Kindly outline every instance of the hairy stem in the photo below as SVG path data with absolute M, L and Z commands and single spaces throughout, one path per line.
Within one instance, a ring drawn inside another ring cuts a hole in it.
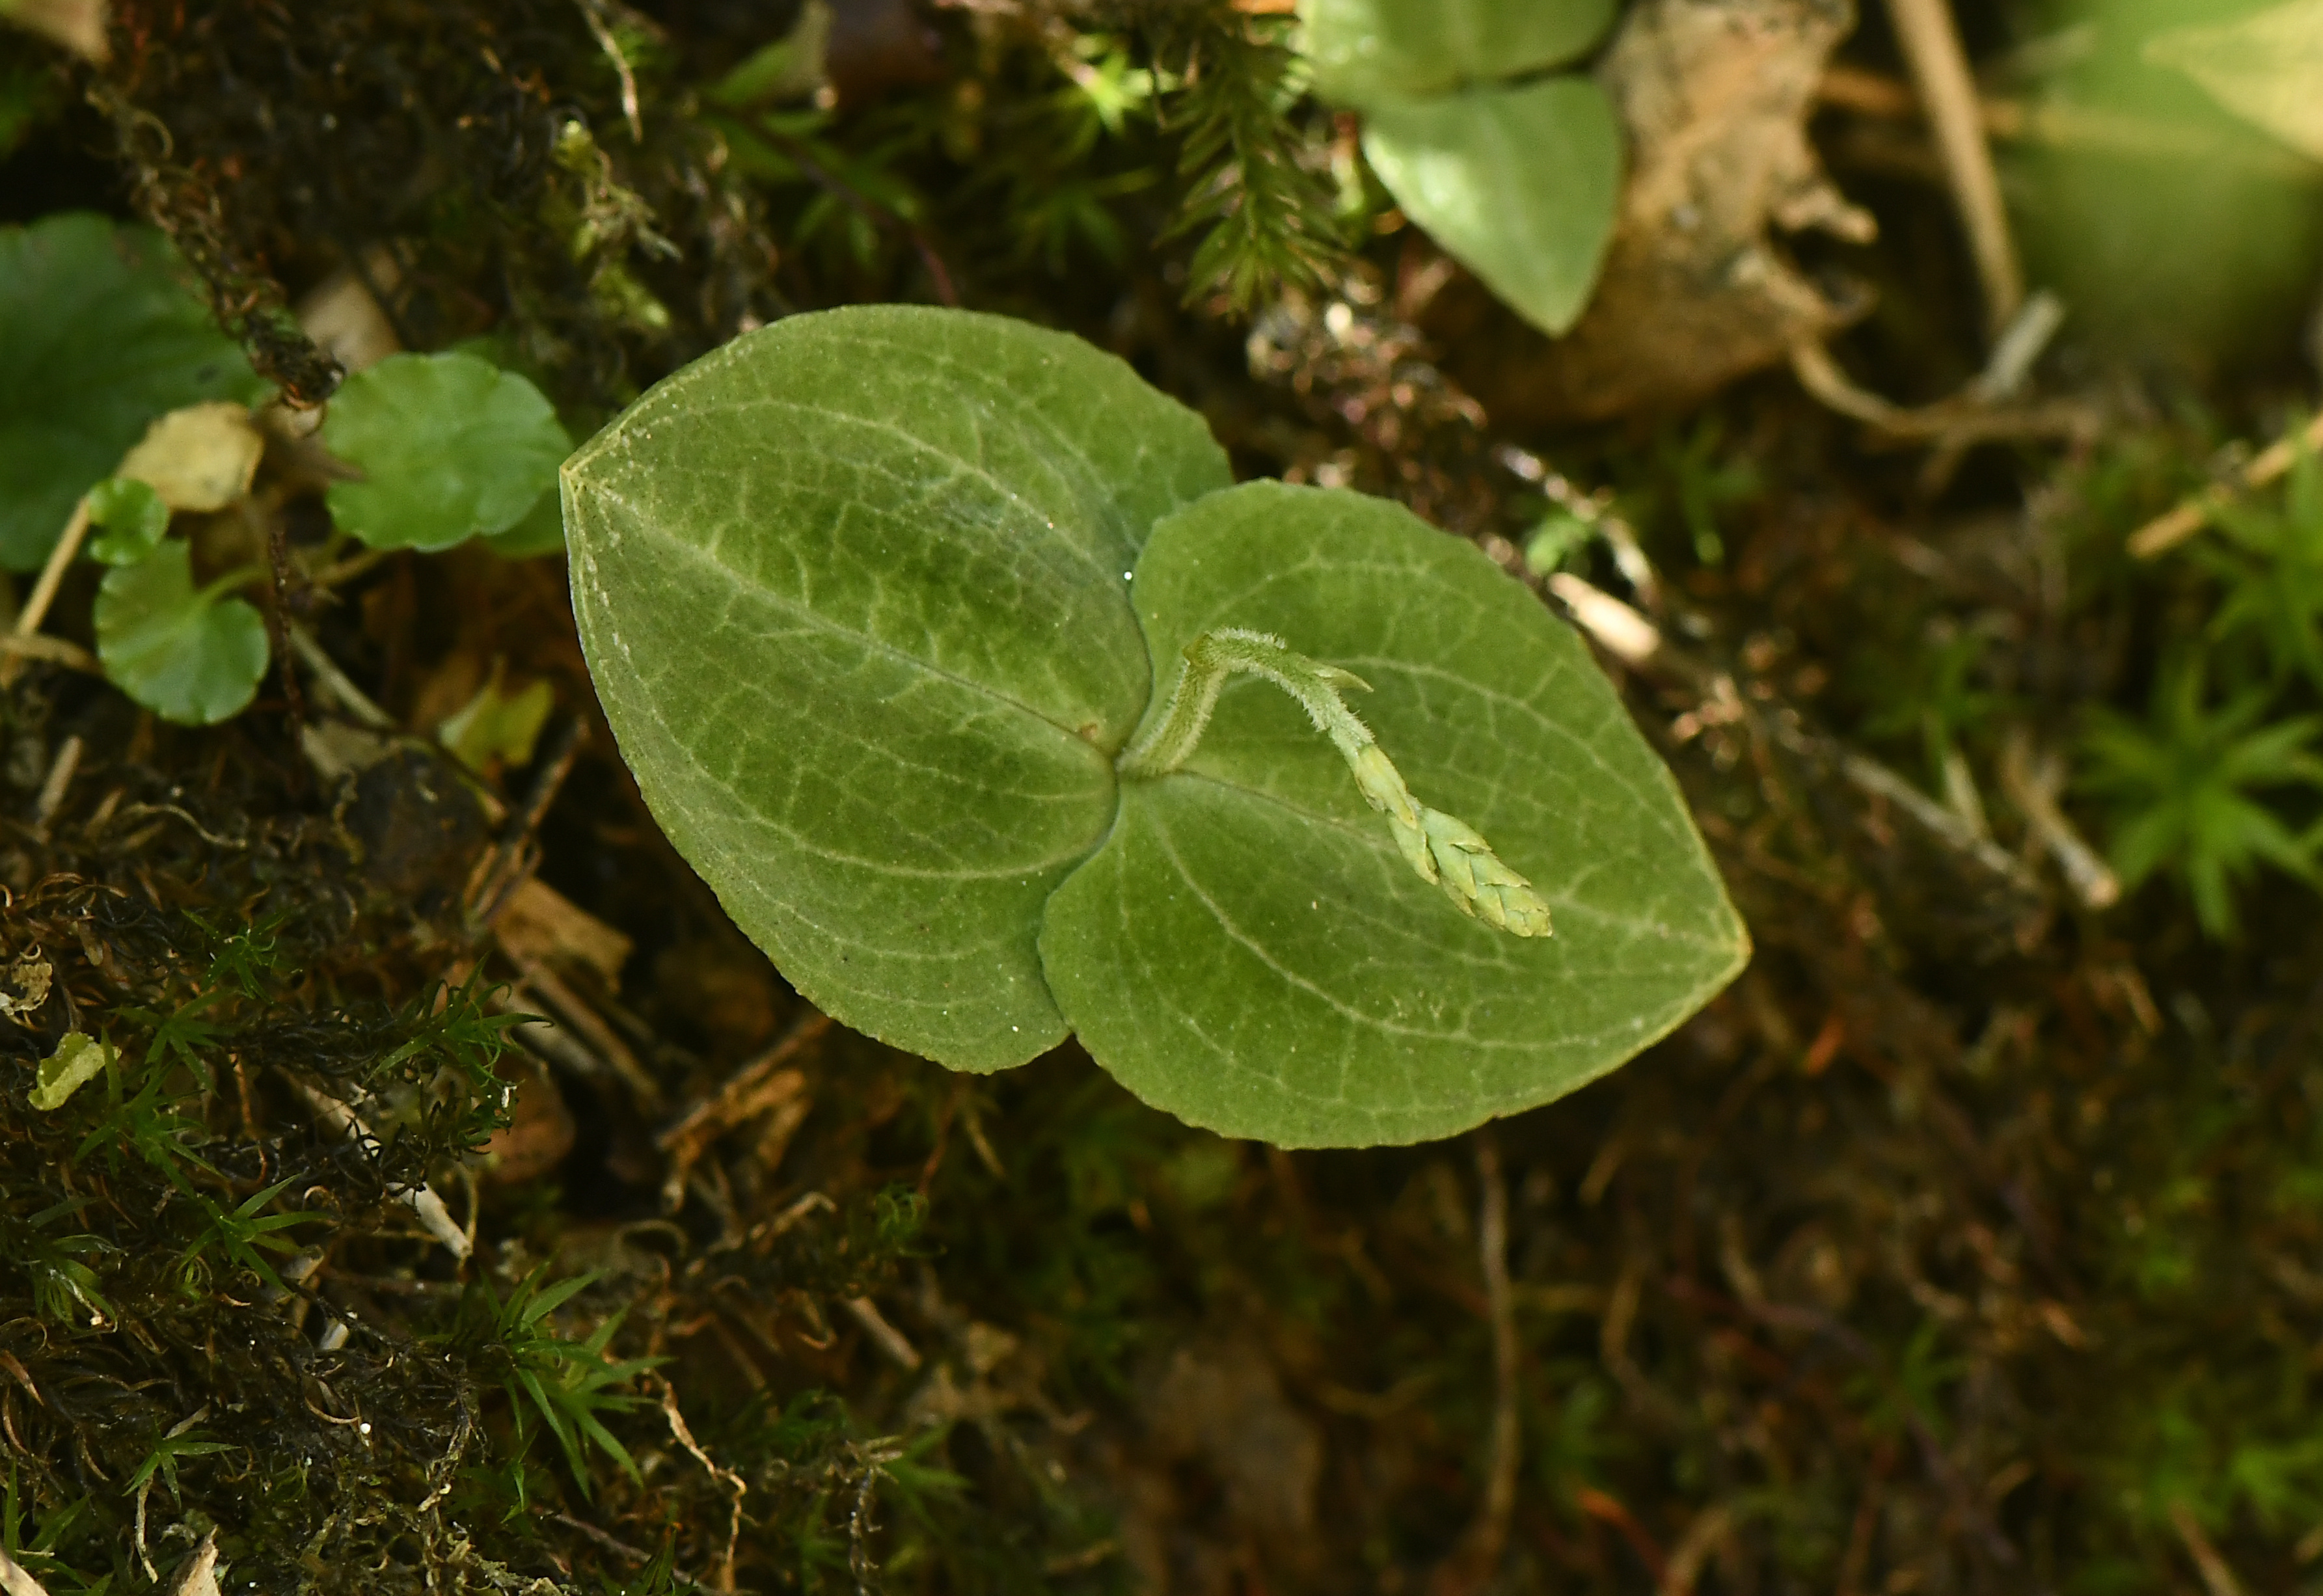
M 1549 908 L 1526 880 L 1499 860 L 1483 837 L 1458 819 L 1418 803 L 1366 726 L 1345 705 L 1342 689 L 1370 690 L 1357 676 L 1292 652 L 1279 637 L 1240 628 L 1222 628 L 1198 636 L 1184 650 L 1185 663 L 1161 721 L 1121 755 L 1116 769 L 1127 779 L 1156 779 L 1180 767 L 1198 746 L 1228 677 L 1239 672 L 1265 679 L 1298 701 L 1346 762 L 1369 805 L 1386 815 L 1399 850 L 1419 876 L 1441 887 L 1460 911 L 1519 937 L 1551 935 Z

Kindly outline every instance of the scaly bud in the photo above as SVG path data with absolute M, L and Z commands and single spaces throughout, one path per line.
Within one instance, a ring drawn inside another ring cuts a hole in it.
M 1552 934 L 1549 907 L 1527 881 L 1500 860 L 1482 836 L 1454 816 L 1422 807 L 1420 830 L 1435 870 L 1420 872 L 1437 883 L 1458 908 L 1492 926 L 1520 937 L 1545 937 Z

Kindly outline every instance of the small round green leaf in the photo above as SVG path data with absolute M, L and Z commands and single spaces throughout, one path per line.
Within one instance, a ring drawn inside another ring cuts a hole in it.
M 337 525 L 374 547 L 443 550 L 475 537 L 504 533 L 522 521 L 552 486 L 570 443 L 549 402 L 530 381 L 471 354 L 395 354 L 349 378 L 333 400 L 320 435 L 326 448 L 364 472 L 363 481 L 333 483 L 326 497 Z
M 1207 498 L 1159 525 L 1138 565 L 1134 596 L 1159 675 L 1195 636 L 1232 626 L 1278 635 L 1372 686 L 1348 698 L 1419 798 L 1471 823 L 1552 905 L 1555 936 L 1523 940 L 1462 917 L 1398 855 L 1390 833 L 1295 703 L 1267 683 L 1244 678 L 1226 689 L 1197 752 L 1175 775 L 1123 782 L 1121 816 L 1101 849 L 1051 900 L 1040 947 L 1055 1001 L 1093 1056 L 1136 1094 L 1196 1124 L 1288 1145 L 1373 1144 L 1437 1137 L 1553 1099 L 1611 1069 L 1688 1015 L 1742 968 L 1749 944 L 1676 789 L 1578 639 L 1477 551 L 1382 500 L 1259 482 Z
M 1231 482 L 1224 455 L 1197 417 L 1142 382 L 1125 364 L 1073 338 L 997 317 L 890 305 L 794 316 L 738 340 L 661 383 L 576 454 L 563 472 L 572 592 L 582 643 L 609 720 L 654 815 L 742 927 L 808 999 L 849 1025 L 965 1069 L 1022 1064 L 1065 1037 L 1035 947 L 1042 910 L 1056 885 L 1097 847 L 1116 814 L 1114 758 L 1145 708 L 1150 668 L 1127 590 L 1138 552 L 1156 519 Z
M 110 478 L 92 488 L 87 496 L 91 523 L 100 531 L 87 544 L 88 554 L 101 564 L 116 566 L 135 564 L 150 555 L 167 534 L 170 514 L 168 505 L 150 484 L 134 479 Z
M 133 700 L 169 720 L 204 726 L 232 717 L 248 705 L 265 671 L 270 653 L 265 624 L 261 613 L 245 601 L 196 590 L 192 581 L 190 548 L 184 541 L 165 541 L 142 561 L 107 571 L 98 591 L 94 616 L 98 654 L 108 677 Z
M 1590 48 L 1611 20 L 1612 0 L 1301 0 L 1301 50 L 1312 65 L 1316 92 L 1327 99 L 1357 108 L 1442 94 L 1539 71 L 1572 60 Z
M 1407 215 L 1527 319 L 1553 335 L 1569 329 L 1587 302 L 1616 218 L 1621 178 L 1621 140 L 1612 108 L 1602 88 L 1588 78 L 1563 78 L 1512 88 L 1480 89 L 1437 98 L 1378 104 L 1365 116 L 1364 152 Z
M 25 227 L 0 227 L 0 568 L 27 572 L 41 565 L 89 484 L 109 477 L 155 417 L 188 405 L 219 399 L 255 400 L 264 390 L 235 344 L 218 330 L 203 304 L 178 278 L 174 255 L 161 235 L 147 228 L 118 226 L 103 216 L 75 213 L 50 216 Z

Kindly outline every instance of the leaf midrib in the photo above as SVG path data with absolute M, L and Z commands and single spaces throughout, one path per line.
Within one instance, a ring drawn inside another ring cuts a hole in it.
M 984 696 L 997 704 L 1020 712 L 1110 765 L 1106 751 L 1051 715 L 990 684 L 953 671 L 877 636 L 834 622 L 806 604 L 748 577 L 697 544 L 666 534 L 636 504 L 601 485 L 575 485 L 578 494 L 598 496 L 620 506 L 654 540 L 682 552 L 691 562 L 727 577 L 740 591 L 757 597 L 787 616 L 802 619 L 823 633 L 855 642 L 892 660 L 909 665 L 943 681 Z M 1152 696 L 1149 674 L 1147 699 Z

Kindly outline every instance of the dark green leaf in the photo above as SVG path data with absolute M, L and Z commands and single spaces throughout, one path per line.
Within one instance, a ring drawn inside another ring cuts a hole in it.
M 78 213 L 50 216 L 26 227 L 0 228 L 0 568 L 22 571 L 39 567 L 60 534 L 80 494 L 109 475 L 156 417 L 206 399 L 255 400 L 264 391 L 235 345 L 216 329 L 205 308 L 175 274 L 172 252 L 158 234 Z
M 1458 95 L 1380 104 L 1366 113 L 1364 154 L 1409 216 L 1527 319 L 1554 335 L 1569 327 L 1585 306 L 1615 220 L 1622 171 L 1620 133 L 1606 94 L 1593 80 L 1570 76 L 1516 87 L 1473 89 Z

